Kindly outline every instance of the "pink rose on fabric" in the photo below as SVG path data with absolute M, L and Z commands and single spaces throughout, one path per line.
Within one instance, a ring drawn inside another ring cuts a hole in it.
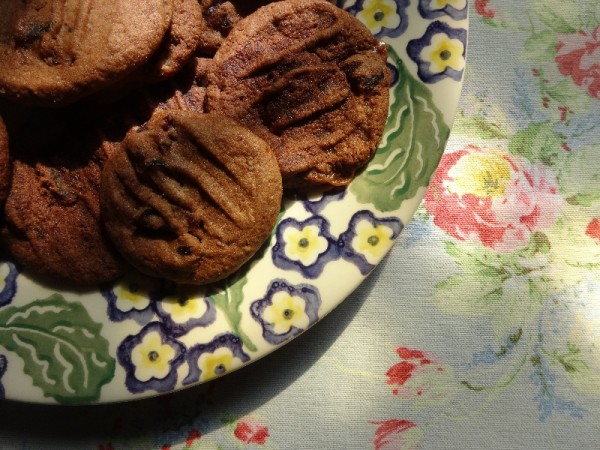
M 600 218 L 593 218 L 588 224 L 586 228 L 586 235 L 599 241 L 600 243 Z
M 490 7 L 488 0 L 475 0 L 474 4 L 476 11 L 482 18 L 487 19 L 493 19 L 496 14 L 495 10 Z
M 406 450 L 419 448 L 419 445 L 422 438 L 422 433 L 416 428 L 416 424 L 410 421 L 401 419 L 389 419 L 381 421 L 372 421 L 371 423 L 378 426 L 375 432 L 375 438 L 373 442 L 375 450 L 395 450 L 402 449 Z
M 252 417 L 245 417 L 237 423 L 234 434 L 237 439 L 246 444 L 251 444 L 264 445 L 267 439 L 270 435 L 267 427 L 256 419 Z
M 576 85 L 586 87 L 591 96 L 600 100 L 600 25 L 590 32 L 582 31 L 575 34 L 564 35 L 560 38 L 559 43 L 556 48 L 556 55 L 555 60 L 561 74 L 565 76 L 571 76 Z
M 563 205 L 563 199 L 558 191 L 556 178 L 546 167 L 539 163 L 532 164 L 528 160 L 496 150 L 485 150 L 471 145 L 463 149 L 445 154 L 425 196 L 425 207 L 434 217 L 434 224 L 458 240 L 478 242 L 496 251 L 506 253 L 528 245 L 531 233 L 543 230 L 554 224 Z
M 387 384 L 391 386 L 393 395 L 405 398 L 410 398 L 416 401 L 429 400 L 440 400 L 445 398 L 450 394 L 449 389 L 450 380 L 443 364 L 432 355 L 416 349 L 412 349 L 405 347 L 398 347 L 395 351 L 400 360 L 388 368 L 386 372 Z

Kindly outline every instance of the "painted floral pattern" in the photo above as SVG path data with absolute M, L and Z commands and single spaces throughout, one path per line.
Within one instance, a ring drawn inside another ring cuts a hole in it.
M 402 222 L 396 218 L 390 218 L 380 219 L 376 217 L 370 211 L 360 211 L 355 213 L 350 222 L 348 230 L 340 236 L 339 243 L 343 253 L 343 258 L 347 259 L 355 263 L 355 264 L 364 275 L 370 272 L 375 266 L 377 262 L 381 260 L 390 249 L 393 243 L 403 228 Z
M 434 83 L 448 77 L 460 80 L 465 69 L 466 53 L 466 30 L 458 28 L 454 28 L 442 21 L 436 21 L 430 24 L 423 38 L 410 41 L 407 50 L 409 55 L 418 65 L 418 76 L 427 83 Z
M 400 35 L 408 28 L 408 17 L 406 9 L 409 5 L 409 0 L 357 0 L 353 5 L 346 9 L 352 13 L 368 27 L 376 37 L 380 38 L 385 37 L 395 37 Z
M 214 338 L 213 340 L 207 343 L 202 343 L 192 346 L 188 353 L 187 358 L 190 370 L 187 376 L 183 381 L 184 384 L 193 383 L 199 381 L 208 381 L 221 376 L 239 367 L 249 360 L 249 356 L 243 351 L 241 340 L 232 334 L 224 334 Z
M 419 0 L 419 11 L 422 16 L 428 18 L 434 18 L 447 15 L 455 19 L 463 19 L 467 17 L 468 4 L 467 0 Z
M 294 286 L 283 280 L 272 281 L 270 288 L 265 297 L 254 302 L 251 306 L 252 317 L 261 324 L 263 329 L 263 336 L 269 343 L 279 344 L 284 342 L 306 330 L 318 320 L 318 313 L 321 301 L 318 291 L 308 285 Z
M 185 347 L 175 339 L 171 338 L 163 325 L 156 322 L 151 322 L 142 329 L 140 333 L 130 336 L 123 341 L 118 350 L 118 357 L 119 361 L 126 371 L 127 376 L 126 383 L 131 392 L 141 392 L 150 389 L 160 392 L 165 392 L 173 389 L 177 381 L 177 369 L 183 361 L 185 354 Z

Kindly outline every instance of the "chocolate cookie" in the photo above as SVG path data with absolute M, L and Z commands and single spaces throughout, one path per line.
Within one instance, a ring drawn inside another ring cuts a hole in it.
M 315 185 L 346 186 L 352 179 L 356 171 L 368 162 L 379 144 L 388 113 L 390 73 L 386 65 L 387 47 L 374 38 L 368 29 L 351 15 L 323 0 L 295 0 L 271 3 L 238 22 L 214 57 L 207 96 L 207 110 L 222 113 L 237 120 L 267 141 L 273 148 L 281 169 L 285 188 L 299 188 Z
M 139 80 L 146 82 L 157 82 L 171 77 L 180 71 L 191 58 L 201 41 L 202 35 L 205 28 L 202 15 L 202 10 L 198 0 L 173 0 L 173 13 L 170 27 L 162 43 L 145 67 L 140 71 Z
M 278 216 L 282 193 L 281 179 L 275 158 L 265 142 L 232 120 L 216 114 L 203 114 L 181 111 L 158 111 L 147 124 L 130 132 L 122 143 L 121 150 L 112 156 L 103 170 L 101 198 L 104 223 L 114 243 L 135 268 L 150 275 L 188 284 L 205 284 L 225 278 L 245 263 L 259 248 L 269 236 Z
M 117 0 L 108 2 L 73 0 L 3 0 L 0 6 L 0 95 L 19 102 L 57 106 L 69 103 L 117 82 L 146 63 L 159 46 L 171 22 L 172 0 Z
M 200 43 L 198 48 L 201 53 L 207 56 L 212 56 L 216 52 L 235 24 L 243 18 L 255 11 L 260 7 L 274 0 L 256 0 L 252 1 L 244 0 L 199 0 L 203 15 L 204 25 Z
M 8 193 L 10 182 L 10 174 L 11 172 L 9 154 L 9 146 L 7 130 L 1 116 L 0 119 L 0 205 L 3 203 Z
M 61 148 L 38 149 L 34 152 L 21 151 L 14 155 L 12 183 L 5 207 L 5 222 L 1 231 L 2 237 L 7 249 L 17 262 L 36 275 L 54 282 L 66 283 L 70 285 L 89 286 L 112 280 L 123 273 L 129 267 L 116 251 L 107 237 L 100 221 L 100 204 L 99 197 L 101 168 L 114 148 L 110 143 L 101 143 L 97 136 L 73 130 L 70 135 L 64 137 Z

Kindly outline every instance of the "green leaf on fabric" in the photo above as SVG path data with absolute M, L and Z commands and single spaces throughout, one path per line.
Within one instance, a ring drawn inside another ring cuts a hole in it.
M 569 204 L 577 206 L 590 207 L 596 202 L 600 201 L 600 166 L 589 163 L 598 159 L 598 147 L 593 145 L 589 145 L 577 149 L 577 151 L 571 152 L 566 156 L 563 164 L 558 173 L 558 180 L 560 189 Z
M 566 372 L 572 375 L 585 372 L 589 367 L 587 363 L 583 359 L 579 347 L 571 342 L 567 342 L 565 347 L 567 347 L 565 352 L 559 352 L 558 350 L 554 350 L 550 355 L 553 359 L 561 365 Z
M 17 354 L 24 361 L 24 372 L 32 378 L 33 384 L 42 389 L 46 397 L 50 397 L 61 403 L 70 403 L 91 402 L 99 399 L 101 387 L 113 378 L 115 369 L 115 362 L 109 353 L 108 342 L 101 334 L 102 325 L 93 321 L 84 307 L 79 302 L 67 302 L 61 294 L 55 294 L 45 299 L 35 300 L 24 306 L 10 306 L 0 310 L 0 346 Z
M 588 95 L 585 89 L 576 85 L 570 77 L 560 79 L 562 80 L 552 85 L 544 85 L 542 91 L 549 97 L 561 105 L 575 112 L 586 112 L 590 109 L 592 97 Z
M 360 203 L 372 203 L 380 211 L 392 211 L 398 209 L 403 201 L 414 197 L 420 189 L 427 186 L 441 158 L 450 130 L 444 119 L 443 114 L 434 104 L 431 92 L 424 84 L 412 76 L 391 46 L 388 51 L 399 71 L 399 81 L 393 91 L 391 108 L 380 146 L 369 165 L 357 177 L 351 184 L 349 190 L 353 192 Z
M 469 116 L 464 115 L 464 112 L 460 111 L 455 120 L 453 129 L 459 136 L 472 136 L 486 140 L 501 140 L 510 138 L 507 132 L 499 124 L 491 122 L 488 118 L 480 114 Z
M 445 243 L 445 250 L 462 269 L 459 273 L 449 276 L 437 284 L 433 300 L 438 307 L 448 313 L 469 316 L 488 316 L 499 338 L 509 334 L 510 330 L 523 329 L 532 324 L 550 288 L 547 282 L 539 273 L 540 267 L 534 268 L 522 262 L 530 262 L 533 255 L 549 252 L 550 241 L 543 233 L 534 234 L 528 248 L 521 251 L 507 254 L 499 253 L 480 245 L 457 244 L 449 241 Z
M 553 30 L 545 30 L 538 33 L 533 33 L 527 40 L 524 45 L 522 57 L 527 61 L 531 63 L 537 63 L 555 60 L 556 52 L 556 46 L 558 42 L 557 37 L 557 33 Z
M 514 135 L 509 143 L 509 152 L 516 155 L 522 156 L 533 162 L 540 162 L 548 166 L 552 166 L 560 163 L 564 156 L 564 151 L 561 146 L 562 142 L 562 138 L 554 129 L 554 124 L 548 120 L 543 122 L 530 124 L 527 128 L 518 132 Z
M 552 30 L 558 33 L 574 33 L 583 27 L 582 16 L 576 13 L 581 9 L 579 0 L 545 0 L 543 1 L 537 1 L 532 3 L 532 7 L 539 20 Z

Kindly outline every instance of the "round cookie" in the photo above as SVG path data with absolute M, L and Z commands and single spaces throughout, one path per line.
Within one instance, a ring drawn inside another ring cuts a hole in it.
M 271 3 L 238 22 L 215 55 L 207 95 L 207 110 L 222 113 L 237 120 L 267 141 L 273 149 L 280 166 L 285 188 L 301 188 L 317 185 L 344 186 L 352 180 L 357 170 L 368 162 L 378 146 L 388 114 L 390 73 L 386 65 L 387 47 L 373 37 L 369 30 L 354 17 L 324 0 L 296 0 Z
M 202 10 L 204 26 L 199 46 L 199 50 L 203 55 L 212 56 L 216 52 L 235 24 L 242 19 L 263 5 L 270 2 L 267 0 L 258 0 L 250 2 L 246 0 L 198 0 Z
M 205 27 L 203 22 L 201 6 L 197 0 L 173 0 L 173 13 L 170 27 L 161 45 L 140 73 L 139 80 L 146 82 L 158 82 L 171 77 L 180 71 L 191 58 L 201 41 L 202 34 Z
M 127 75 L 144 65 L 160 45 L 171 22 L 172 0 L 117 0 L 108 2 L 71 0 L 33 0 L 27 1 L 7 0 L 0 3 L 0 95 L 15 101 L 30 104 L 58 106 L 72 102 L 120 81 Z
M 261 139 L 229 118 L 214 114 L 203 114 L 185 111 L 157 111 L 148 123 L 130 132 L 121 144 L 121 150 L 112 156 L 103 169 L 101 194 L 102 216 L 108 233 L 116 246 L 134 267 L 147 274 L 185 284 L 206 284 L 225 278 L 244 264 L 260 247 L 269 236 L 279 213 L 282 194 L 281 178 L 277 163 L 268 145 Z
M 9 154 L 9 147 L 8 134 L 4 123 L 0 115 L 0 206 L 4 201 L 8 193 L 10 182 L 10 174 L 11 172 Z
M 129 267 L 110 242 L 100 222 L 100 201 L 99 196 L 101 167 L 113 149 L 113 144 L 100 141 L 90 133 L 73 132 L 64 137 L 61 148 L 36 149 L 33 153 L 18 150 L 18 154 L 13 154 L 12 183 L 5 207 L 5 219 L 1 232 L 5 246 L 14 259 L 32 273 L 54 283 L 88 287 L 110 281 L 124 273 Z

